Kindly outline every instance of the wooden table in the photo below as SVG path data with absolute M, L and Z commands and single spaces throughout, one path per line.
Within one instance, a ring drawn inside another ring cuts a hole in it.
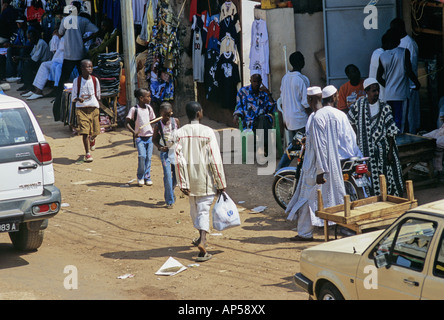
M 407 198 L 403 198 L 387 195 L 386 179 L 384 175 L 380 176 L 381 195 L 358 200 L 351 202 L 349 194 L 344 196 L 344 204 L 326 208 L 323 205 L 321 190 L 318 190 L 318 209 L 315 214 L 320 218 L 324 219 L 324 233 L 325 241 L 329 240 L 328 222 L 331 221 L 346 228 L 354 231 L 359 234 L 366 229 L 386 226 L 390 224 L 406 211 L 417 206 L 417 200 L 414 199 L 413 188 L 413 184 L 411 180 L 406 182 Z
M 398 148 L 398 151 L 402 168 L 403 168 L 402 173 L 406 181 L 408 178 L 408 173 L 413 170 L 414 166 L 420 163 L 426 163 L 428 173 L 427 174 L 427 179 L 419 181 L 415 181 L 415 186 L 427 184 L 428 185 L 438 182 L 434 176 L 434 172 L 433 159 L 436 147 L 436 139 L 405 133 L 396 137 L 396 144 Z

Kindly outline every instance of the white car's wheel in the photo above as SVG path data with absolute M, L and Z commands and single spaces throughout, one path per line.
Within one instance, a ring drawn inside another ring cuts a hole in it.
M 318 299 L 319 300 L 345 300 L 340 292 L 333 284 L 328 282 L 328 283 L 323 284 L 319 292 Z

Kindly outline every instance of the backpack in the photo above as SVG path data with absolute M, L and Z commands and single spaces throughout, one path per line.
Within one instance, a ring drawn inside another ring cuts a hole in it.
M 167 143 L 166 143 L 163 131 L 163 124 L 160 119 L 158 126 L 160 134 L 165 146 L 167 146 Z M 172 126 L 172 130 L 175 130 L 176 128 L 176 122 L 175 118 L 171 117 L 170 119 Z
M 95 97 L 96 97 L 97 101 L 99 101 L 99 99 L 97 95 L 97 78 L 92 75 L 91 76 L 91 77 L 93 81 Z M 80 75 L 77 79 L 77 98 L 79 98 L 80 93 L 81 81 L 81 77 Z
M 133 119 L 130 118 L 128 121 L 128 123 L 133 130 L 135 131 L 136 126 L 136 122 L 138 113 L 138 105 L 136 105 L 135 108 Z

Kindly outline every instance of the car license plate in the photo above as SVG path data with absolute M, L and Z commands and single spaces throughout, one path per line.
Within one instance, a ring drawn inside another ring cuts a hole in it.
M 0 233 L 5 232 L 14 232 L 19 231 L 19 222 L 15 221 L 11 222 L 0 222 Z
M 362 187 L 369 186 L 368 180 L 365 178 L 357 178 L 359 179 L 355 179 L 355 180 L 357 187 Z

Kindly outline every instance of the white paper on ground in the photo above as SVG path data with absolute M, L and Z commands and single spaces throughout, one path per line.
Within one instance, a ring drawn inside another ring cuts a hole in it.
M 183 271 L 187 269 L 187 267 L 186 267 L 172 257 L 169 257 L 167 261 L 163 264 L 155 274 L 158 275 L 162 275 L 171 276 Z
M 255 213 L 259 213 L 263 211 L 268 207 L 265 206 L 260 206 L 256 207 L 252 209 L 250 210 Z

